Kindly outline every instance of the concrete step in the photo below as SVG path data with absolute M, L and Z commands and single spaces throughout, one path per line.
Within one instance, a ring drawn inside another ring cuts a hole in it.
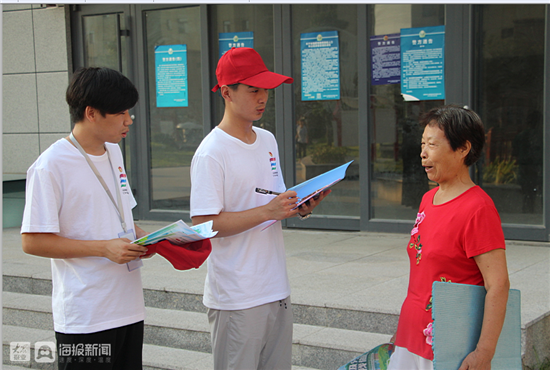
M 335 369 L 365 351 L 389 340 L 391 335 L 295 323 L 294 327 L 293 344 L 293 363 L 299 366 L 304 366 L 317 369 Z M 146 307 L 145 333 L 144 342 L 154 349 L 158 347 L 167 351 L 174 349 L 182 349 L 193 352 L 194 357 L 201 353 L 205 354 L 211 353 L 209 326 L 205 313 L 150 307 Z M 51 318 L 51 298 L 47 296 L 8 292 L 3 292 L 3 320 L 4 326 L 20 327 L 24 330 L 41 330 L 53 334 L 53 324 Z
M 44 330 L 3 324 L 2 329 L 2 337 L 3 369 L 8 369 L 6 365 L 13 366 L 16 368 L 28 368 L 49 369 L 53 370 L 57 369 L 57 363 L 39 363 L 35 361 L 35 353 L 34 346 L 36 342 L 51 342 L 55 343 L 55 336 L 53 330 Z M 10 342 L 30 342 L 30 360 L 21 362 L 19 361 L 10 361 Z M 56 354 L 54 358 L 57 358 Z
M 293 364 L 319 369 L 335 369 L 360 354 L 382 343 L 389 341 L 391 335 L 309 325 L 295 323 L 293 337 Z M 153 308 L 148 307 L 145 329 L 145 342 L 166 347 L 184 348 L 204 352 L 211 352 L 209 327 L 206 314 L 200 313 Z
M 144 370 L 155 370 L 159 369 L 172 370 L 209 370 L 213 369 L 213 361 L 211 353 L 205 353 L 146 344 L 145 343 L 143 357 Z M 293 365 L 291 370 L 319 370 L 307 367 Z
M 294 322 L 298 324 L 319 326 L 384 334 L 394 334 L 397 327 L 398 315 L 394 313 L 365 311 L 325 306 L 321 306 L 293 303 Z M 206 309 L 202 303 L 202 295 L 188 292 L 150 289 L 144 289 L 144 299 L 147 307 L 205 313 Z M 51 280 L 43 279 L 4 275 L 3 280 L 3 292 L 10 292 L 49 296 L 51 295 Z
M 57 370 L 57 363 L 37 363 L 34 359 L 34 351 L 33 344 L 38 341 L 55 341 L 52 331 L 46 330 L 17 327 L 9 325 L 3 325 L 3 370 L 20 370 L 29 368 L 40 369 L 48 369 Z M 208 353 L 144 344 L 143 351 L 143 370 L 211 370 L 213 366 L 212 354 Z M 12 362 L 9 355 L 10 343 L 16 341 L 23 341 L 31 343 L 31 360 L 27 362 Z M 293 366 L 291 370 L 319 370 L 317 369 L 301 366 Z

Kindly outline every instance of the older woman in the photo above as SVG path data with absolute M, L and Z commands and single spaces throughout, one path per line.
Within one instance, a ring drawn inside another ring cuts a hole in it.
M 459 370 L 490 369 L 492 360 L 504 320 L 509 287 L 504 238 L 500 218 L 492 200 L 469 176 L 469 167 L 477 161 L 481 154 L 485 139 L 484 129 L 480 117 L 473 111 L 455 106 L 443 106 L 429 111 L 420 118 L 423 128 L 421 159 L 428 178 L 440 185 L 424 194 L 407 249 L 410 260 L 410 276 L 408 293 L 402 307 L 395 339 L 395 351 L 391 358 L 388 370 L 433 369 L 433 353 L 431 343 L 431 289 L 433 281 L 441 281 L 485 286 L 487 292 L 481 333 L 476 349 L 465 358 Z

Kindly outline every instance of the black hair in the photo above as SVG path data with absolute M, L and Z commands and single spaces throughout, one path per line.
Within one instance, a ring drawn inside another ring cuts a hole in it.
M 66 100 L 69 106 L 70 110 L 71 119 L 74 124 L 83 120 L 86 107 L 89 106 L 98 110 L 102 116 L 119 113 L 134 107 L 140 97 L 136 88 L 130 80 L 119 72 L 114 69 L 89 67 L 89 68 L 79 68 L 73 75 L 66 92 Z
M 467 141 L 471 143 L 471 148 L 464 160 L 464 164 L 469 167 L 473 164 L 480 158 L 485 142 L 485 132 L 483 124 L 480 117 L 472 110 L 455 105 L 447 105 L 434 108 L 420 116 L 420 123 L 422 127 L 431 126 L 436 126 L 442 130 L 452 149 L 454 151 L 465 146 Z

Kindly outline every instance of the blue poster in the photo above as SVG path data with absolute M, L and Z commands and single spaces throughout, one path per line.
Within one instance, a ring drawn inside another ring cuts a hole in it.
M 188 79 L 187 56 L 187 45 L 160 45 L 155 47 L 155 66 L 157 107 L 161 108 L 168 107 L 188 107 Z
M 401 92 L 405 101 L 434 100 L 445 100 L 444 68 L 444 56 L 445 26 L 436 26 L 432 27 L 401 29 Z
M 241 47 L 245 47 L 254 48 L 254 39 L 253 32 L 236 32 L 234 33 L 219 33 L 219 57 L 220 57 L 233 47 L 237 48 Z
M 301 48 L 301 59 L 302 101 L 325 100 L 336 100 L 340 99 L 339 51 L 339 41 L 337 31 L 325 31 L 327 32 L 309 33 L 303 33 L 300 38 Z
M 390 34 L 386 35 L 371 36 L 370 40 L 372 61 L 371 60 L 372 74 L 372 85 L 396 84 L 400 83 L 401 71 L 401 59 L 400 38 L 400 34 Z

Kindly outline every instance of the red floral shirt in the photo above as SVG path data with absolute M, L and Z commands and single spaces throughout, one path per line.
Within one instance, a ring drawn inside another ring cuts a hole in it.
M 430 337 L 426 340 L 425 330 L 432 321 L 431 305 L 432 283 L 438 281 L 477 285 L 484 285 L 483 278 L 473 257 L 497 249 L 506 249 L 500 218 L 492 200 L 479 186 L 474 186 L 459 196 L 441 205 L 433 205 L 433 198 L 438 188 L 433 189 L 425 194 L 421 203 L 416 223 L 411 232 L 411 236 L 407 249 L 410 261 L 410 272 L 408 292 L 401 310 L 395 344 L 429 360 L 434 360 Z

